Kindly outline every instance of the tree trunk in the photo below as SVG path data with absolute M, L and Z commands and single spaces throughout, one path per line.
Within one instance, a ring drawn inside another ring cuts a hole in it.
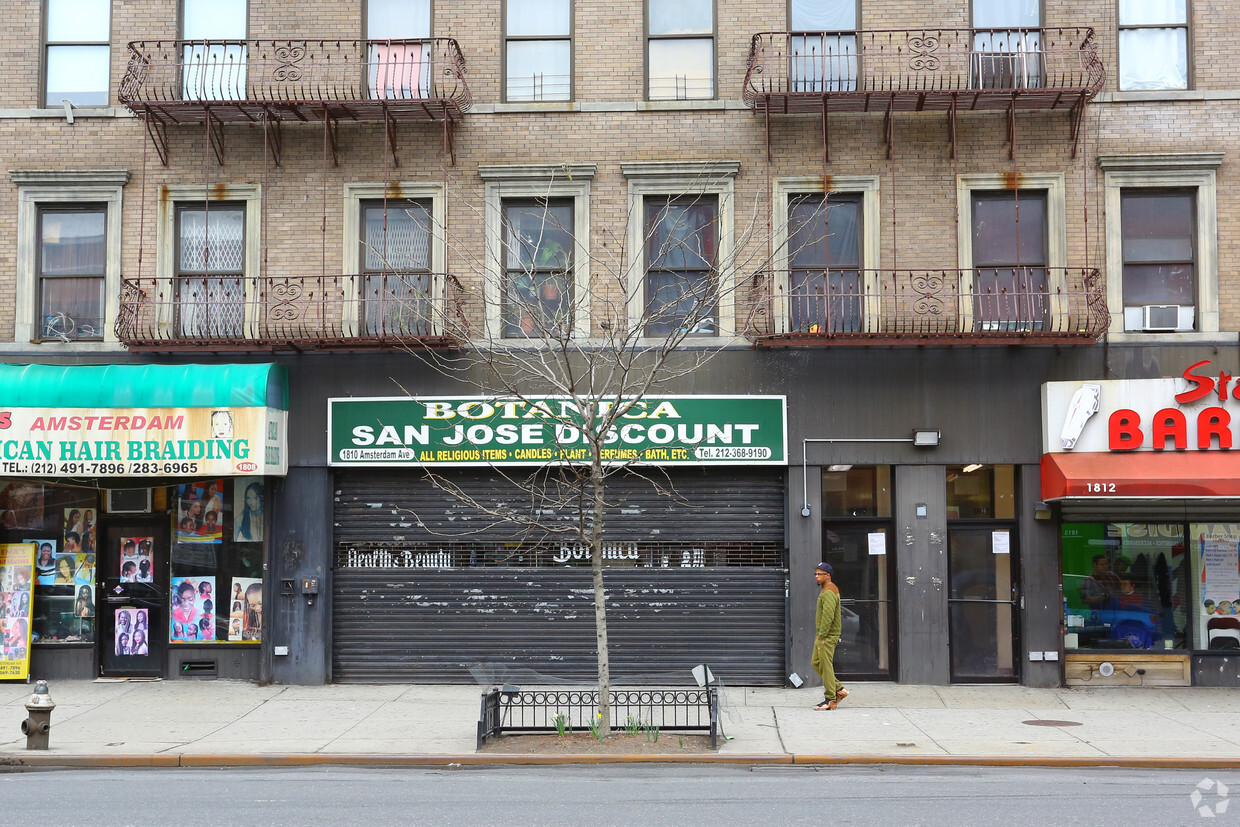
M 589 530 L 589 544 L 594 594 L 598 675 L 599 714 L 601 718 L 599 731 L 603 736 L 611 733 L 610 688 L 610 672 L 606 609 L 606 596 L 604 591 L 602 542 L 604 510 L 604 489 L 605 479 L 596 453 L 595 462 L 591 469 L 591 480 L 593 487 L 592 523 Z

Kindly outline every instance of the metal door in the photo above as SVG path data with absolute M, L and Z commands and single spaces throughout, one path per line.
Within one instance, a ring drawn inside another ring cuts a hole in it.
M 1015 524 L 988 523 L 984 526 L 953 526 L 948 529 L 949 599 L 949 625 L 951 660 L 951 678 L 953 682 L 1013 682 L 1019 679 L 1017 552 Z
M 895 674 L 895 644 L 894 561 L 891 556 L 892 536 L 889 522 L 853 523 L 825 522 L 823 528 L 823 559 L 833 567 L 833 583 L 840 589 L 842 612 L 842 631 L 834 662 L 837 674 L 849 679 L 891 679 Z

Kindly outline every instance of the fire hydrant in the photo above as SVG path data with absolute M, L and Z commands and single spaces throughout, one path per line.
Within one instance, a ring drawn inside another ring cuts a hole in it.
M 56 705 L 49 693 L 47 682 L 43 680 L 38 680 L 32 694 L 25 705 L 29 715 L 21 724 L 22 733 L 27 736 L 27 749 L 41 749 L 45 750 L 49 748 L 49 738 L 51 714 Z

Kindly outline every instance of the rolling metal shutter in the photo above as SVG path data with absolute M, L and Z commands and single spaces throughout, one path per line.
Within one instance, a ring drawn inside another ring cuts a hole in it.
M 497 566 L 477 557 L 513 536 L 513 526 L 492 526 L 414 473 L 338 474 L 335 515 L 337 566 L 333 573 L 333 680 L 340 682 L 489 682 L 511 676 L 528 683 L 542 677 L 588 683 L 596 678 L 592 589 L 588 564 L 531 566 L 514 555 Z M 691 666 L 706 662 L 722 680 L 739 686 L 783 683 L 785 638 L 784 489 L 782 471 L 713 470 L 709 473 L 672 473 L 676 499 L 654 492 L 646 481 L 613 479 L 608 487 L 607 543 L 654 549 L 639 566 L 612 566 L 605 569 L 612 673 L 614 683 L 687 683 Z M 491 474 L 471 472 L 453 476 L 453 481 L 482 501 L 512 496 L 512 490 Z M 349 555 L 360 549 L 376 554 L 359 565 Z M 460 539 L 462 524 L 479 530 Z M 435 533 L 455 534 L 450 541 Z

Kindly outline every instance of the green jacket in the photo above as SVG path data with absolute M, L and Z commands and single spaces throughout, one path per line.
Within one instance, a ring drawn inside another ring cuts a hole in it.
M 823 589 L 818 597 L 816 608 L 816 636 L 834 642 L 838 642 L 842 629 L 842 616 L 840 599 L 839 595 L 828 589 Z

